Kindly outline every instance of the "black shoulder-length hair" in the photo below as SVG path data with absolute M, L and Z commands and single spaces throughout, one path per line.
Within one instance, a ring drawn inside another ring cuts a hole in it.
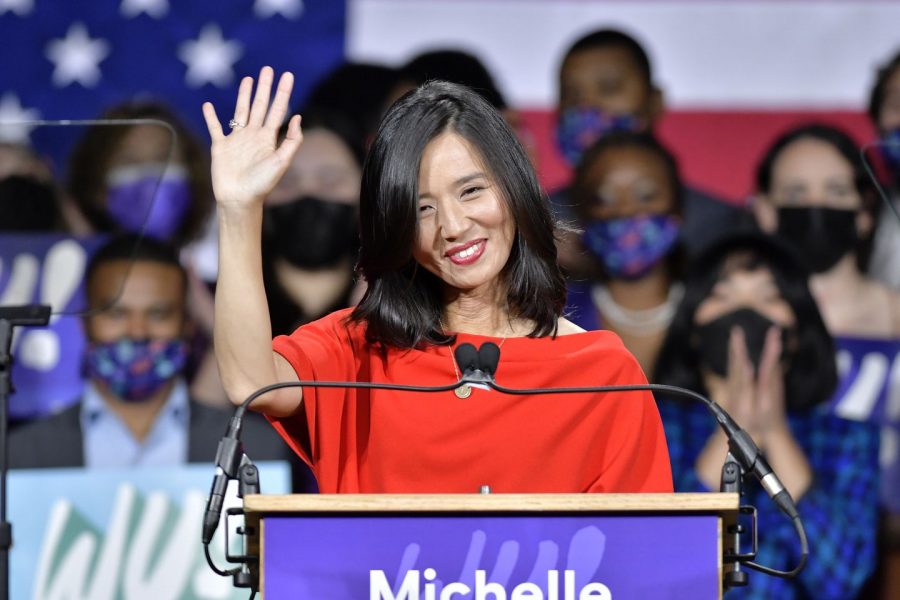
M 861 198 L 860 212 L 868 213 L 872 223 L 872 228 L 868 235 L 858 239 L 855 249 L 857 267 L 863 272 L 867 271 L 873 248 L 875 235 L 879 221 L 879 200 L 874 186 L 865 168 L 857 144 L 849 134 L 839 128 L 820 123 L 811 123 L 792 128 L 785 132 L 773 142 L 761 159 L 756 172 L 756 189 L 766 195 L 770 194 L 774 169 L 778 159 L 785 150 L 795 142 L 807 139 L 815 140 L 827 144 L 837 151 L 852 168 L 854 188 Z
M 439 326 L 442 311 L 441 280 L 417 264 L 412 253 L 417 234 L 418 214 L 418 181 L 421 157 L 428 143 L 446 131 L 462 136 L 478 153 L 514 219 L 516 233 L 508 261 L 501 274 L 507 287 L 507 303 L 513 316 L 533 320 L 535 325 L 529 336 L 555 335 L 565 301 L 565 281 L 557 262 L 554 221 L 527 154 L 501 115 L 478 94 L 461 85 L 432 80 L 403 97 L 387 113 L 368 152 L 363 169 L 360 202 L 360 254 L 358 268 L 369 287 L 350 319 L 365 323 L 368 343 L 404 348 L 418 347 L 422 342 L 444 344 L 452 341 Z
M 794 410 L 806 409 L 829 399 L 837 384 L 837 375 L 834 345 L 807 285 L 809 274 L 793 251 L 778 239 L 758 232 L 749 231 L 725 238 L 709 246 L 691 266 L 684 282 L 685 292 L 660 351 L 654 376 L 655 382 L 684 387 L 707 395 L 701 374 L 699 350 L 696 339 L 695 315 L 699 306 L 710 294 L 715 284 L 734 270 L 765 268 L 771 273 L 782 298 L 788 303 L 795 317 L 795 325 L 789 336 L 790 351 L 785 378 L 785 397 L 788 408 Z

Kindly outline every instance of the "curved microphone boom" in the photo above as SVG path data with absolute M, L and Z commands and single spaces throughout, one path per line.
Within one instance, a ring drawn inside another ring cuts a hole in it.
M 605 386 L 517 389 L 498 385 L 494 378 L 499 365 L 500 348 L 492 342 L 485 342 L 479 350 L 469 343 L 460 344 L 454 351 L 454 357 L 462 374 L 458 382 L 442 386 L 421 386 L 359 382 L 294 381 L 271 384 L 254 392 L 237 408 L 224 438 L 220 442 L 216 457 L 217 469 L 206 511 L 203 529 L 203 543 L 207 547 L 218 525 L 227 481 L 235 478 L 243 455 L 240 437 L 243 417 L 250 404 L 264 394 L 279 389 L 293 387 L 353 389 L 373 389 L 393 391 L 435 393 L 454 390 L 465 385 L 473 385 L 511 395 L 527 395 L 648 391 L 659 392 L 699 401 L 706 405 L 727 436 L 730 450 L 745 470 L 754 474 L 776 505 L 792 519 L 800 537 L 802 550 L 799 564 L 790 571 L 780 571 L 750 562 L 745 565 L 765 573 L 781 577 L 793 577 L 803 569 L 809 553 L 805 531 L 793 500 L 764 458 L 760 450 L 750 437 L 721 406 L 703 395 L 680 387 L 657 384 L 613 385 Z M 228 575 L 212 565 L 207 551 L 207 560 L 217 573 Z

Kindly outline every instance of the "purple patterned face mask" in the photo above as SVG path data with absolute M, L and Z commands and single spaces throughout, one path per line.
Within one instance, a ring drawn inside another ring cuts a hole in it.
M 587 224 L 583 236 L 584 247 L 602 261 L 610 277 L 618 279 L 638 279 L 647 273 L 663 258 L 668 255 L 678 238 L 680 227 L 680 221 L 671 215 L 665 214 L 653 214 L 617 219 L 592 221 Z
M 617 115 L 607 112 L 595 107 L 576 106 L 564 110 L 560 113 L 557 125 L 557 142 L 561 151 L 567 162 L 574 167 L 579 163 L 584 152 L 598 140 L 604 136 L 617 131 L 636 131 L 640 128 L 638 120 L 634 115 L 622 114 Z
M 181 372 L 187 362 L 188 344 L 182 339 L 162 340 L 136 340 L 125 337 L 112 342 L 105 343 L 91 342 L 88 346 L 86 356 L 86 366 L 88 376 L 103 383 L 113 394 L 124 401 L 137 403 L 148 399 Z
M 146 164 L 120 168 L 111 172 L 107 180 L 107 211 L 114 221 L 126 232 L 137 233 L 143 229 L 144 234 L 159 240 L 170 240 L 182 225 L 191 203 L 190 186 L 186 168 L 179 166 L 167 166 L 160 164 Z

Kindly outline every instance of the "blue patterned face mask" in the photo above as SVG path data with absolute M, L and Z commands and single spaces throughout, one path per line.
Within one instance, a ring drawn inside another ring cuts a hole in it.
M 592 221 L 586 225 L 583 237 L 584 246 L 595 256 L 602 261 L 609 276 L 616 279 L 638 279 L 645 275 L 669 253 L 677 241 L 680 229 L 679 219 L 667 214 L 653 214 L 617 219 Z
M 161 164 L 148 164 L 117 169 L 111 172 L 107 180 L 107 210 L 110 216 L 123 231 L 137 233 L 143 230 L 146 235 L 159 240 L 170 240 L 182 225 L 191 203 L 190 186 L 186 168 L 172 165 L 167 168 Z
M 105 343 L 91 342 L 88 346 L 86 356 L 86 367 L 88 376 L 103 383 L 115 396 L 125 401 L 137 403 L 148 399 L 181 372 L 186 364 L 188 353 L 188 345 L 183 339 L 161 340 L 140 340 L 124 337 L 112 342 Z
M 579 163 L 584 152 L 598 140 L 604 136 L 617 131 L 637 131 L 639 127 L 638 119 L 632 115 L 622 114 L 616 115 L 595 107 L 576 106 L 566 109 L 560 113 L 556 131 L 558 147 L 569 164 L 574 167 Z

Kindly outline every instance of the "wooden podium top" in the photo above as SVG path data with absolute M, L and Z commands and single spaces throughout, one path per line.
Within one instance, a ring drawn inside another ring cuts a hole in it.
M 614 512 L 726 512 L 737 511 L 739 504 L 738 495 L 733 493 L 690 493 L 660 494 L 405 494 L 401 495 L 379 494 L 307 494 L 285 495 L 249 495 L 244 498 L 244 510 L 250 513 L 371 512 L 597 512 L 603 511 Z

